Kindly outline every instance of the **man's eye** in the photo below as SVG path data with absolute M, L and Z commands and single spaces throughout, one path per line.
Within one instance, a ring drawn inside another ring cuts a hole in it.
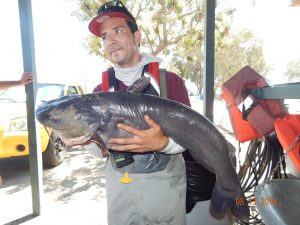
M 118 33 L 122 33 L 124 31 L 121 29 L 116 29 L 115 32 Z
M 104 41 L 106 38 L 106 36 L 101 36 L 101 39 Z

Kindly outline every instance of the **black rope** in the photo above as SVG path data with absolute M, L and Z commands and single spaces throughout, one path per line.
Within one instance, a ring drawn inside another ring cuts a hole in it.
M 278 163 L 278 162 L 282 163 L 276 171 L 273 178 L 278 179 L 287 179 L 286 168 L 286 164 L 284 160 L 282 160 L 284 154 L 282 146 L 281 146 L 275 133 L 270 134 L 270 135 L 257 139 L 250 141 L 248 145 L 244 162 L 242 164 L 241 159 L 239 159 L 240 167 L 239 165 L 240 170 L 238 174 L 240 179 L 241 185 L 248 199 L 249 200 L 254 197 L 254 188 L 265 180 L 266 180 Z M 258 211 L 255 206 L 250 206 L 251 214 L 250 220 L 246 223 L 241 221 L 235 220 L 236 223 L 242 225 L 259 224 L 264 225 L 264 223 L 261 219 Z M 241 154 L 241 149 L 239 151 Z

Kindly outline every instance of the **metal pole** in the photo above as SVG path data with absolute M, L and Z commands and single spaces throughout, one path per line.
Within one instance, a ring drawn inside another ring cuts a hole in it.
M 216 0 L 205 0 L 205 28 L 204 51 L 204 102 L 203 111 L 205 116 L 213 122 L 213 114 L 214 92 L 214 58 L 215 36 L 215 14 Z
M 37 79 L 36 74 L 35 60 L 34 43 L 34 39 L 33 24 L 32 15 L 31 0 L 18 0 L 19 8 L 20 24 L 21 34 L 22 48 L 24 71 L 29 72 L 33 72 L 34 76 L 33 83 L 26 85 L 25 89 L 26 93 L 27 119 L 28 132 L 29 142 L 29 152 L 31 185 L 32 197 L 32 207 L 34 215 L 40 215 L 41 210 L 41 198 L 42 176 L 41 153 L 40 149 L 41 149 L 39 129 L 37 126 L 35 119 L 35 110 L 36 88 Z

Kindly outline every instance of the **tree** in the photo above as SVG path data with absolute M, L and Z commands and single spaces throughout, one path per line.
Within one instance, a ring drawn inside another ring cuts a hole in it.
M 182 41 L 182 44 L 174 46 L 173 53 L 174 51 L 173 57 L 170 64 L 172 65 L 169 67 L 178 72 L 183 77 L 190 80 L 195 83 L 198 89 L 198 93 L 202 93 L 203 83 L 203 77 L 204 73 L 203 68 L 203 42 L 204 36 L 203 25 L 199 29 L 195 30 L 193 34 L 185 37 Z M 217 12 L 215 22 L 216 36 L 221 38 L 219 38 L 218 45 L 220 46 L 224 45 L 223 41 L 225 41 L 230 29 L 230 23 L 232 16 L 234 12 L 233 8 Z
M 286 69 L 284 73 L 284 75 L 287 79 L 289 81 L 299 81 L 300 77 L 300 59 L 295 59 L 293 60 L 287 64 Z
M 216 67 L 215 71 L 217 82 L 220 86 L 223 83 L 236 73 L 242 68 L 247 65 L 251 66 L 252 68 L 262 75 L 266 74 L 269 69 L 266 64 L 264 58 L 262 44 L 263 44 L 261 40 L 255 39 L 253 33 L 247 30 L 241 30 L 237 33 L 231 33 L 223 44 L 216 49 Z
M 138 25 L 143 33 L 144 37 L 142 45 L 149 49 L 149 52 L 154 55 L 157 55 L 161 53 L 165 55 L 169 53 L 169 47 L 180 43 L 183 38 L 194 33 L 203 22 L 203 14 L 202 1 L 196 0 L 183 1 L 177 0 L 129 0 L 123 2 L 129 9 L 137 20 Z M 104 0 L 74 0 L 78 2 L 79 8 L 74 14 L 81 20 L 90 21 L 96 14 L 98 7 L 104 3 Z M 99 38 L 94 37 L 91 35 L 88 39 L 87 47 L 92 54 L 101 55 L 100 48 L 101 50 L 101 44 Z
M 189 79 L 197 85 L 199 92 L 201 92 L 203 85 L 203 58 L 202 53 L 204 32 L 203 31 L 204 17 L 203 2 L 198 0 L 191 0 L 187 1 L 181 0 L 127 0 L 123 1 L 136 18 L 140 29 L 144 35 L 142 46 L 148 49 L 145 51 L 155 55 L 170 55 L 171 61 L 167 67 L 177 72 L 184 78 Z M 215 71 L 215 76 L 217 84 L 221 84 L 240 69 L 244 66 L 248 64 L 259 72 L 264 72 L 267 70 L 263 58 L 261 43 L 255 40 L 250 32 L 242 32 L 236 35 L 232 34 L 230 25 L 235 9 L 227 9 L 217 10 L 215 23 L 216 25 L 216 49 L 215 56 L 216 60 Z M 79 8 L 74 14 L 80 19 L 86 21 L 90 21 L 96 14 L 98 7 L 104 3 L 104 0 L 73 0 L 78 2 Z M 88 39 L 87 43 L 87 47 L 92 54 L 101 55 L 101 44 L 99 39 L 91 35 Z
M 263 75 L 267 73 L 269 69 L 266 64 L 264 59 L 262 45 L 262 41 L 254 39 L 253 34 L 249 31 L 243 30 L 233 34 L 229 32 L 225 35 L 220 35 L 220 32 L 216 34 L 215 59 L 215 84 L 216 88 L 219 87 L 227 80 L 246 65 L 249 65 L 259 73 Z M 202 47 L 202 42 L 198 41 L 202 38 L 194 37 L 194 41 L 193 39 L 186 40 L 184 44 L 185 48 L 176 48 L 175 52 L 171 61 L 172 69 L 180 73 L 184 78 L 189 79 L 196 84 L 196 85 L 200 94 L 202 92 L 203 84 L 203 57 L 201 54 L 203 46 Z
M 185 39 L 182 45 L 174 47 L 171 61 L 169 66 L 171 70 L 176 72 L 186 79 L 190 79 L 194 83 L 196 84 L 198 90 L 198 94 L 202 92 L 203 82 L 203 56 L 201 53 L 202 45 L 203 47 L 202 37 L 193 36 L 195 37 L 187 38 Z

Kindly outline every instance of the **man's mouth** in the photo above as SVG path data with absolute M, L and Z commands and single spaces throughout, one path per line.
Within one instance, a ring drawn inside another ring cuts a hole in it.
M 110 54 L 112 54 L 122 49 L 121 47 L 117 47 L 110 49 Z

